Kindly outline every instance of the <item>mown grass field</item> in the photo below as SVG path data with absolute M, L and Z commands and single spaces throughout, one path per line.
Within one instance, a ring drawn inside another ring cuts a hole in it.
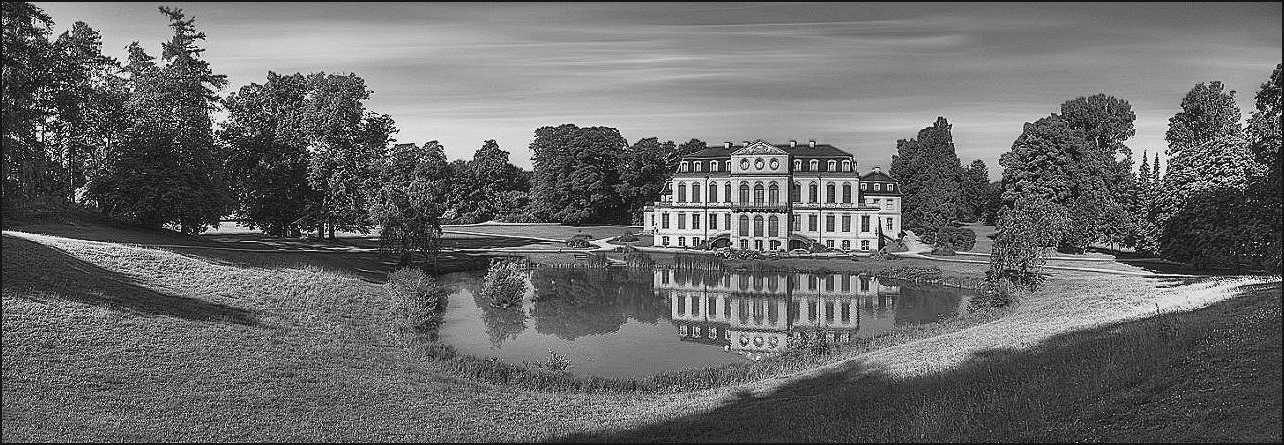
M 887 338 L 879 348 L 838 363 L 788 376 L 709 390 L 660 394 L 586 394 L 509 388 L 464 378 L 411 354 L 390 340 L 389 301 L 381 285 L 333 266 L 230 258 L 215 250 L 146 248 L 10 231 L 3 238 L 3 441 L 328 441 L 751 440 L 952 440 L 1213 440 L 1280 441 L 1280 290 L 1278 276 L 1180 281 L 1097 275 L 1058 275 L 1048 287 L 993 322 L 942 324 Z M 87 227 L 82 232 L 140 242 L 150 234 L 121 228 L 110 234 Z

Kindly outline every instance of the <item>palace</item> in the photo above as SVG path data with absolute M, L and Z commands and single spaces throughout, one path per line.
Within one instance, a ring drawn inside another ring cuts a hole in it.
M 663 191 L 660 201 L 644 209 L 644 231 L 655 235 L 654 246 L 679 248 L 726 247 L 764 251 L 808 249 L 815 245 L 846 251 L 875 251 L 886 241 L 895 239 L 901 231 L 901 196 L 898 183 L 875 166 L 869 173 L 859 176 L 853 156 L 828 144 L 816 144 L 814 140 L 802 146 L 793 140 L 783 146 L 760 141 L 734 146 L 729 142 L 688 155 L 681 160 L 678 170 Z

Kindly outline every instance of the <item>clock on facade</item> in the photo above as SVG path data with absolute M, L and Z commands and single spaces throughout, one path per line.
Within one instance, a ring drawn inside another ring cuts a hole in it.
M 769 163 L 771 170 L 775 170 L 779 168 L 779 161 L 776 159 L 771 159 Z
M 755 169 L 760 170 L 762 170 L 764 166 L 764 160 L 760 158 L 757 158 L 754 163 Z
M 741 166 L 740 164 L 742 170 L 748 170 L 750 165 L 750 161 L 747 159 L 742 159 L 741 164 Z

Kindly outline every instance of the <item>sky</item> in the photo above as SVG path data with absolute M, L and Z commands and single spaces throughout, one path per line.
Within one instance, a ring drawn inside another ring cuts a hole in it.
M 1001 177 L 998 156 L 1009 150 L 1024 124 L 1056 112 L 1063 101 L 1104 92 L 1129 102 L 1136 116 L 1136 136 L 1126 141 L 1139 164 L 1141 152 L 1164 151 L 1168 119 L 1180 110 L 1181 98 L 1197 83 L 1218 80 L 1234 91 L 1245 119 L 1254 111 L 1253 97 L 1281 59 L 1281 3 L 1252 3 L 852 4 L 848 3 L 678 4 L 648 3 L 266 3 L 163 3 L 184 10 L 207 36 L 204 57 L 215 71 L 230 78 L 223 95 L 250 83 L 264 83 L 267 73 L 357 73 L 373 92 L 366 109 L 394 117 L 398 142 L 440 141 L 450 159 L 469 158 L 488 139 L 495 139 L 517 166 L 531 169 L 529 146 L 538 127 L 566 124 L 616 127 L 630 144 L 647 136 L 680 143 L 696 137 L 712 145 L 761 139 L 777 143 L 814 139 L 852 153 L 861 171 L 889 164 L 898 140 L 911 138 L 941 115 L 950 121 L 957 153 L 963 162 L 985 160 L 992 180 Z M 54 19 L 55 35 L 83 20 L 102 34 L 105 53 L 124 61 L 128 43 L 138 40 L 154 57 L 172 33 L 155 3 L 35 3 Z

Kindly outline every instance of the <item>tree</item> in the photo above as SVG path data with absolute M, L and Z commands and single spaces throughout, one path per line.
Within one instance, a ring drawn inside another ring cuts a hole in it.
M 617 191 L 625 202 L 631 224 L 640 222 L 643 207 L 658 200 L 666 183 L 677 168 L 675 157 L 680 149 L 671 141 L 660 143 L 656 137 L 647 137 L 639 140 L 625 150 L 621 157 L 618 172 L 621 181 L 617 186 Z
M 960 199 L 958 207 L 959 211 L 957 219 L 966 222 L 975 222 L 983 216 L 988 198 L 988 187 L 990 183 L 987 168 L 983 160 L 974 160 L 960 175 Z
M 542 219 L 576 225 L 587 223 L 615 223 L 627 221 L 623 202 L 617 187 L 620 182 L 617 167 L 621 152 L 627 144 L 617 129 L 606 127 L 594 127 L 580 128 L 570 123 L 555 127 L 541 127 L 535 131 L 535 137 L 530 146 L 534 156 L 534 179 L 532 183 L 532 210 Z
M 893 156 L 889 171 L 902 185 L 904 226 L 932 235 L 943 226 L 954 220 L 959 213 L 961 166 L 952 139 L 951 126 L 944 117 L 939 117 L 932 126 L 920 130 L 916 139 L 897 140 L 897 154 Z
M 439 200 L 447 194 L 442 177 L 444 159 L 439 146 L 433 142 L 420 147 L 413 144 L 398 144 L 390 149 L 380 158 L 375 167 L 379 186 L 372 194 L 368 211 L 372 223 L 380 228 L 380 248 L 382 252 L 397 254 L 402 265 L 412 261 L 414 253 L 430 256 L 435 267 L 437 253 L 440 248 L 440 221 L 442 206 Z
M 998 224 L 991 254 L 991 265 L 986 277 L 991 281 L 1004 280 L 1033 290 L 1042 283 L 1041 269 L 1045 261 L 1044 251 L 1057 245 L 1069 220 L 1066 208 L 1037 195 L 1018 197 L 1013 205 L 1003 211 Z
M 1282 180 L 1281 135 L 1284 131 L 1282 120 L 1281 90 L 1284 85 L 1284 74 L 1280 71 L 1284 65 L 1277 64 L 1268 81 L 1262 84 L 1255 97 L 1256 109 L 1248 124 L 1249 147 L 1255 158 L 1265 169 L 1266 174 L 1251 179 L 1246 193 L 1250 201 L 1247 207 L 1254 210 L 1251 222 L 1253 229 L 1249 232 L 1262 235 L 1262 243 L 1256 252 L 1263 254 L 1258 265 L 1267 270 L 1281 270 L 1281 251 L 1284 244 L 1281 234 L 1280 220 L 1284 217 L 1281 213 L 1281 196 L 1284 192 L 1281 188 Z
M 1091 173 L 1101 175 L 1110 193 L 1108 198 L 1115 203 L 1125 201 L 1133 183 L 1131 149 L 1122 142 L 1135 135 L 1134 121 L 1136 117 L 1127 101 L 1103 94 L 1096 95 L 1068 100 L 1061 105 L 1061 116 L 1071 127 L 1083 130 L 1085 139 L 1094 150 L 1083 154 L 1081 161 L 1088 164 L 1085 169 Z
M 0 168 L 4 177 L 3 206 L 6 210 L 20 204 L 28 203 L 54 193 L 42 182 L 52 163 L 46 155 L 47 150 L 41 134 L 43 121 L 50 112 L 46 93 L 53 83 L 52 62 L 52 46 L 48 39 L 53 21 L 42 9 L 26 2 L 3 2 L 2 7 L 3 33 L 3 78 L 0 86 L 3 90 L 3 105 L 0 109 L 3 117 L 3 164 Z

